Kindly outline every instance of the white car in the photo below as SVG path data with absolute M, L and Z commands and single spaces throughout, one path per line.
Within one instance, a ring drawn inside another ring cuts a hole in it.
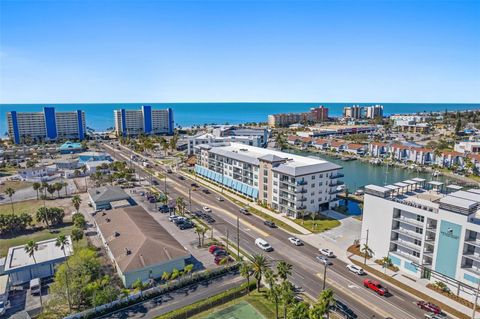
M 322 256 L 316 256 L 317 261 L 321 262 L 322 263 L 327 266 L 334 264 L 329 260 L 329 258 Z
M 360 267 L 352 264 L 349 264 L 345 267 L 348 269 L 352 272 L 357 274 L 359 275 L 363 275 L 365 273 L 363 269 Z
M 209 207 L 205 206 L 203 207 L 203 211 L 207 212 L 211 212 L 211 209 Z
M 334 257 L 334 255 L 333 251 L 327 248 L 320 248 L 319 251 L 322 255 L 329 257 Z
M 256 246 L 257 246 L 261 249 L 267 252 L 273 251 L 273 249 L 269 243 L 263 239 L 261 238 L 257 238 L 255 241 Z
M 222 202 L 225 200 L 221 197 L 217 197 L 217 200 L 221 202 Z
M 303 244 L 301 240 L 295 237 L 289 237 L 288 239 L 290 243 L 294 244 L 295 246 L 299 246 Z

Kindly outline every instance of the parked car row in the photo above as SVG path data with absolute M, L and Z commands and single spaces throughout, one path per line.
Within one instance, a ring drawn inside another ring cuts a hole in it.
M 213 245 L 209 247 L 209 251 L 214 257 L 214 262 L 217 266 L 218 265 L 223 262 L 229 262 L 233 261 L 224 247 L 219 245 Z
M 182 230 L 187 229 L 193 228 L 195 225 L 191 220 L 185 217 L 176 215 L 171 215 L 173 216 L 169 216 L 169 221 L 173 222 L 178 228 Z

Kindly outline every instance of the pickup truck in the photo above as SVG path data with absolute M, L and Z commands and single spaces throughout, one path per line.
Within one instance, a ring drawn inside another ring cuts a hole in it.
M 365 279 L 364 282 L 364 286 L 372 290 L 378 294 L 382 296 L 384 296 L 388 294 L 388 289 L 380 284 L 379 282 L 369 279 Z

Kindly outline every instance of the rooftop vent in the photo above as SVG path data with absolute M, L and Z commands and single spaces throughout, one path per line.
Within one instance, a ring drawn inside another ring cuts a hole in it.
M 131 254 L 131 250 L 127 248 L 125 248 L 125 255 L 127 255 L 127 256 Z
M 120 233 L 116 231 L 114 231 L 114 237 L 119 237 L 120 235 Z
M 107 223 L 110 222 L 110 218 L 107 217 L 105 220 Z

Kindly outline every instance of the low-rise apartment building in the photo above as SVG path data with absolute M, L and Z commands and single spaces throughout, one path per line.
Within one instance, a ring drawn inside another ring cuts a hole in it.
M 297 219 L 299 212 L 318 212 L 338 205 L 337 195 L 340 191 L 338 187 L 344 183 L 338 179 L 344 176 L 338 172 L 343 168 L 327 161 L 300 156 L 282 152 L 234 143 L 225 143 L 218 145 L 200 145 L 196 147 L 197 163 L 195 169 L 196 173 L 242 195 L 267 205 L 273 209 Z
M 364 244 L 368 236 L 368 246 L 372 249 L 375 260 L 388 256 L 394 264 L 409 275 L 418 278 L 425 278 L 433 281 L 440 280 L 450 285 L 453 292 L 459 288 L 458 283 L 475 288 L 480 280 L 480 189 L 472 189 L 464 192 L 459 186 L 453 185 L 445 187 L 441 182 L 428 182 L 420 178 L 413 179 L 385 186 L 369 185 L 365 187 L 364 210 L 362 225 L 361 243 Z M 447 194 L 447 189 L 451 191 Z
M 193 136 L 188 138 L 187 145 L 187 150 L 188 154 L 194 154 L 194 146 L 202 144 L 211 144 L 228 142 L 232 142 L 244 144 L 257 147 L 265 147 L 268 141 L 268 129 L 256 129 L 227 126 L 220 126 L 214 128 L 211 133 L 206 133 Z
M 461 153 L 480 153 L 480 141 L 478 137 L 474 137 L 466 141 L 462 141 L 455 143 L 454 147 L 454 151 Z
M 292 124 L 299 123 L 309 122 L 310 123 L 318 123 L 328 121 L 328 107 L 320 106 L 315 108 L 311 108 L 308 112 L 292 113 L 283 113 L 268 115 L 267 123 L 269 127 L 286 127 Z
M 7 112 L 8 133 L 10 137 L 15 144 L 38 142 L 47 141 L 45 142 L 70 139 L 84 140 L 86 131 L 85 114 L 82 110 L 61 112 L 56 112 L 54 107 L 44 107 L 43 112 L 21 112 L 13 111 Z
M 136 136 L 141 134 L 148 135 L 173 134 L 174 128 L 173 112 L 171 108 L 165 109 L 154 109 L 150 106 L 142 106 L 140 110 L 132 110 L 122 109 L 114 110 L 114 115 L 115 131 L 118 136 Z

